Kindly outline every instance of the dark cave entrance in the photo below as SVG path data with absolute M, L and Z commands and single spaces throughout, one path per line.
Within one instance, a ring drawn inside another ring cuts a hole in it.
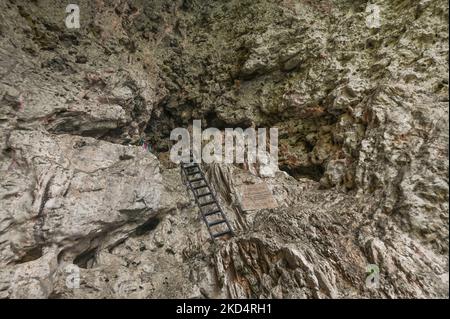
M 98 248 L 99 247 L 94 247 L 83 252 L 77 256 L 75 258 L 73 262 L 76 265 L 81 268 L 85 269 L 92 268 L 95 262 L 95 258 Z
M 313 180 L 317 182 L 319 182 L 323 175 L 325 171 L 324 167 L 321 165 L 303 166 L 295 167 L 291 167 L 287 165 L 280 165 L 279 168 L 280 170 L 285 172 L 296 179 L 303 178 L 305 178 Z
M 221 118 L 216 110 L 209 110 L 202 114 L 195 114 L 196 106 L 190 103 L 181 105 L 168 107 L 167 102 L 163 102 L 158 105 L 151 118 L 145 130 L 145 136 L 151 148 L 151 152 L 157 156 L 163 166 L 167 168 L 173 168 L 178 166 L 170 161 L 170 151 L 175 142 L 170 140 L 170 134 L 173 129 L 178 128 L 188 128 L 192 126 L 194 118 L 202 121 L 202 130 L 213 127 L 223 131 L 227 128 L 241 128 L 244 130 L 250 127 L 264 127 L 268 128 L 272 126 L 273 119 L 266 119 L 265 123 L 256 126 L 250 119 L 241 121 L 234 123 L 229 123 Z M 325 164 L 316 164 L 304 163 L 307 165 L 293 165 L 288 160 L 282 159 L 281 152 L 279 148 L 279 169 L 285 172 L 296 179 L 304 178 L 319 182 L 325 171 Z M 314 126 L 329 125 L 336 122 L 336 118 L 328 114 L 324 119 L 314 124 Z M 315 143 L 304 141 L 305 151 L 309 153 L 313 151 Z M 279 137 L 284 136 L 289 137 L 288 133 L 279 131 Z M 311 126 L 315 119 L 309 119 L 305 121 Z M 241 169 L 242 165 L 236 164 Z M 191 116 L 184 116 L 188 114 Z

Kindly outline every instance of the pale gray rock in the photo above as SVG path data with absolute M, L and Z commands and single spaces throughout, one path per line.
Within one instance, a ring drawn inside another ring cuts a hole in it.
M 104 1 L 79 1 L 82 17 L 80 30 L 69 30 L 64 26 L 65 4 L 54 0 L 0 2 L 0 298 L 448 298 L 448 131 L 448 4 L 442 0 L 419 1 L 379 0 L 380 22 L 368 26 L 366 3 L 351 1 L 182 1 L 122 1 L 120 7 Z M 216 164 L 203 167 L 236 234 L 231 239 L 212 242 L 178 167 L 168 160 L 170 130 L 188 125 L 201 118 L 203 127 L 275 127 L 279 128 L 280 170 L 252 174 L 241 166 Z M 279 207 L 250 211 L 242 211 L 242 185 L 266 183 Z M 367 286 L 367 268 L 371 263 L 380 269 L 378 289 Z M 146 140 L 149 150 L 139 146 L 139 139 Z

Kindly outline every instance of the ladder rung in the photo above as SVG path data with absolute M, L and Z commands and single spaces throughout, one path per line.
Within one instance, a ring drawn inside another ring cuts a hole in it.
M 198 206 L 202 207 L 207 206 L 207 205 L 216 204 L 216 201 L 212 201 L 204 203 L 203 203 Z
M 215 238 L 228 234 L 231 234 L 231 231 L 230 230 L 226 230 L 226 231 L 221 232 L 211 235 Z
M 217 210 L 209 212 L 202 214 L 206 217 L 214 214 L 220 213 L 222 211 L 220 210 Z
M 198 198 L 204 197 L 210 195 L 212 195 L 212 193 L 207 193 L 203 194 L 197 195 Z
M 186 163 L 181 164 L 182 171 L 185 175 L 188 183 L 187 185 L 192 191 L 203 219 L 213 240 L 217 238 L 228 234 L 233 235 L 231 227 L 214 194 L 205 177 L 199 164 L 194 162 Z M 222 225 L 222 229 L 226 228 L 225 231 L 214 233 L 211 231 L 211 227 L 225 223 L 226 227 Z M 208 221 L 206 216 L 216 215 L 213 221 Z M 205 198 L 207 202 L 201 203 L 199 198 Z M 206 194 L 199 190 L 201 189 L 206 189 Z M 190 176 L 194 176 L 192 180 L 189 179 Z M 201 175 L 199 178 L 197 174 Z M 192 184 L 197 183 L 199 184 Z
M 210 222 L 208 224 L 209 227 L 213 226 L 226 222 L 224 219 L 222 220 L 221 220 Z

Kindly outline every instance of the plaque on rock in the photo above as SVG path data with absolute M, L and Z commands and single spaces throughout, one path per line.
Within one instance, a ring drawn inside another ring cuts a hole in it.
M 250 210 L 269 209 L 278 207 L 278 205 L 266 183 L 258 183 L 260 184 L 242 185 L 242 209 L 245 211 Z

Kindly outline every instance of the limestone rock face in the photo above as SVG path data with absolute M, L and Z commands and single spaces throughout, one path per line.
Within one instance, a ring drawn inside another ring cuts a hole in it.
M 373 4 L 354 0 L 163 1 L 80 1 L 80 29 L 68 29 L 65 25 L 65 3 L 53 0 L 4 0 L 0 4 L 0 298 L 448 298 L 448 196 L 448 6 L 445 0 L 380 0 Z M 257 176 L 237 165 L 212 164 L 202 166 L 236 234 L 230 239 L 212 241 L 177 166 L 168 160 L 170 130 L 188 125 L 200 118 L 204 127 L 277 127 L 279 131 L 279 169 Z M 266 183 L 279 207 L 272 209 L 242 211 L 242 185 Z M 380 269 L 376 283 L 368 282 L 370 264 Z M 148 150 L 139 146 L 140 139 L 148 141 Z

